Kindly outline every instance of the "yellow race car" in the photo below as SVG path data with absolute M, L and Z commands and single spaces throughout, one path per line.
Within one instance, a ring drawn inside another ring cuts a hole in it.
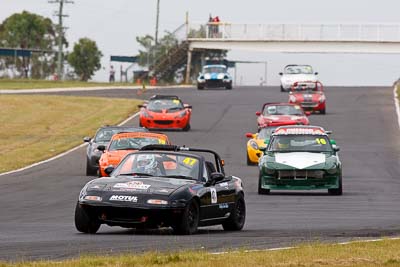
M 247 165 L 254 165 L 258 164 L 259 159 L 262 155 L 263 153 L 258 149 L 261 148 L 266 147 L 265 140 L 270 138 L 270 137 L 272 133 L 276 128 L 277 127 L 264 127 L 266 128 L 261 128 L 259 132 L 254 134 L 250 133 L 246 133 L 246 137 L 251 138 L 247 143 Z

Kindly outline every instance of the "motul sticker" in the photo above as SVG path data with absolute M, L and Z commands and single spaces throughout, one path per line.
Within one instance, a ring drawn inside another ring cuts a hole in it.
M 132 202 L 136 203 L 138 200 L 137 196 L 132 196 L 116 195 L 112 195 L 109 200 L 112 201 L 117 201 L 128 202 Z
M 217 202 L 217 196 L 216 189 L 214 188 L 210 188 L 211 196 L 211 204 L 216 204 Z

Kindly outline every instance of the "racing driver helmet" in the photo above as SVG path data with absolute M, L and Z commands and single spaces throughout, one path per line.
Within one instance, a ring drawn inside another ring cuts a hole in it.
M 157 169 L 157 162 L 154 155 L 150 154 L 142 154 L 137 156 L 137 172 L 147 173 L 149 174 L 153 174 L 157 172 L 156 167 Z
M 277 146 L 280 149 L 288 149 L 290 144 L 290 139 L 286 137 L 280 137 L 278 141 Z

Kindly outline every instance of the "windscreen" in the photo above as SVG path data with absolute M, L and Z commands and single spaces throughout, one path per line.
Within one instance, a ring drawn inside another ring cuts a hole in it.
M 133 176 L 154 176 L 168 178 L 188 179 L 193 180 L 198 180 L 199 176 L 200 161 L 195 157 L 184 155 L 173 154 L 161 152 L 149 152 L 147 153 L 134 153 L 129 155 L 124 159 L 113 173 L 116 176 L 122 175 Z
M 144 146 L 152 144 L 164 144 L 167 142 L 163 139 L 161 139 L 154 137 L 132 137 L 128 138 L 120 138 L 112 140 L 108 150 L 110 151 L 121 150 L 138 150 Z
M 210 67 L 204 68 L 203 72 L 206 73 L 224 73 L 226 72 L 226 68 L 221 66 L 216 66 L 214 67 Z
M 272 137 L 270 144 L 267 151 L 280 152 L 333 152 L 332 148 L 328 138 L 322 135 L 277 135 Z
M 284 69 L 284 73 L 287 74 L 313 74 L 313 70 L 311 66 L 307 65 L 297 65 L 295 66 L 288 66 Z
M 157 99 L 149 102 L 147 106 L 148 110 L 153 111 L 167 110 L 170 111 L 176 111 L 184 109 L 184 107 L 182 103 L 179 99 Z
M 304 115 L 304 114 L 300 106 L 294 105 L 267 105 L 269 106 L 265 106 L 263 114 L 266 115 Z

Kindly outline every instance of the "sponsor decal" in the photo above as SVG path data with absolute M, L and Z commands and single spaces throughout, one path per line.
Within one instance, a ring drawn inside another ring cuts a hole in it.
M 109 200 L 111 201 L 115 201 L 130 202 L 136 203 L 138 201 L 138 197 L 136 196 L 132 196 L 116 195 L 112 195 Z
M 222 187 L 227 187 L 228 185 L 228 183 L 226 182 L 222 182 L 224 183 L 220 183 L 219 186 Z
M 215 188 L 210 188 L 211 196 L 211 204 L 216 204 L 217 202 L 217 193 Z
M 287 128 L 289 129 L 284 128 L 282 129 L 277 129 L 279 130 L 274 133 L 277 134 L 298 134 L 303 135 L 301 134 L 319 135 L 324 134 L 324 133 L 321 129 L 317 128 Z
M 160 190 L 156 190 L 156 192 L 163 193 L 167 193 L 170 191 L 166 189 L 158 189 Z
M 219 204 L 219 209 L 226 209 L 230 206 L 226 203 L 221 203 L 223 204 Z
M 151 185 L 145 184 L 144 185 L 142 181 L 130 181 L 132 182 L 122 183 L 117 183 L 112 187 L 117 188 L 124 189 L 128 190 L 133 189 L 147 190 Z

